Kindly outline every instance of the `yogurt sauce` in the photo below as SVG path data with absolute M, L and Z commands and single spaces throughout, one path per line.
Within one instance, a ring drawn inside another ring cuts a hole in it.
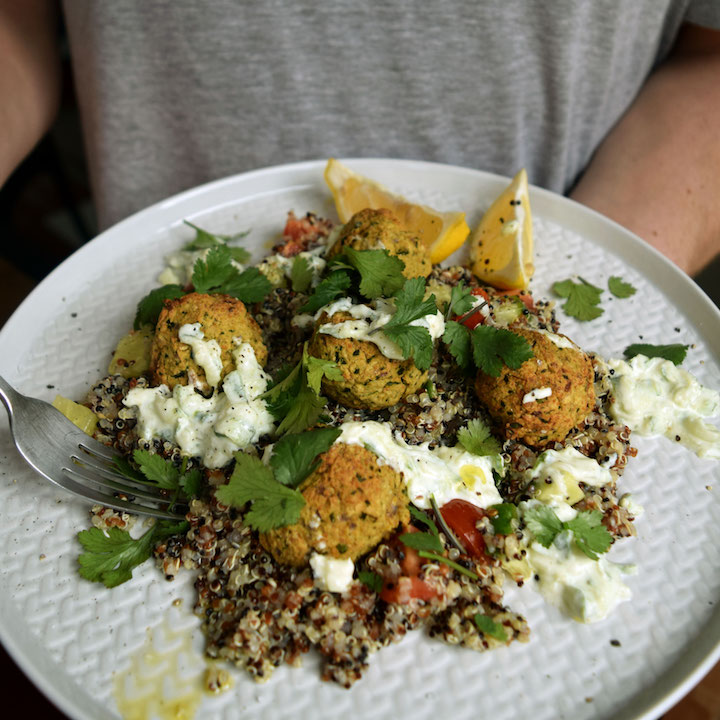
M 399 346 L 384 334 L 381 328 L 391 320 L 395 312 L 395 305 L 391 300 L 378 299 L 374 301 L 375 307 L 363 304 L 353 304 L 351 298 L 342 298 L 320 309 L 315 316 L 316 320 L 325 312 L 329 317 L 338 312 L 347 312 L 354 318 L 337 324 L 325 323 L 319 327 L 319 332 L 338 338 L 350 338 L 374 343 L 386 357 L 396 360 L 405 359 Z M 444 316 L 437 311 L 409 323 L 410 325 L 427 328 L 432 340 L 442 337 L 445 327 Z
M 347 591 L 353 582 L 354 564 L 351 558 L 341 559 L 335 558 L 317 553 L 313 553 L 310 558 L 310 565 L 312 569 L 316 585 L 321 589 L 341 593 Z
M 684 445 L 701 457 L 720 460 L 720 430 L 702 419 L 720 414 L 720 395 L 717 391 L 704 387 L 688 372 L 661 358 L 648 358 L 639 354 L 628 362 L 613 358 L 606 363 L 613 372 L 611 376 L 615 401 L 610 405 L 609 412 L 614 419 L 627 425 L 635 432 L 644 436 L 654 436 L 663 435 Z
M 182 325 L 178 333 L 180 341 L 190 346 L 193 360 L 202 367 L 205 372 L 208 385 L 213 388 L 217 386 L 220 380 L 222 369 L 221 349 L 217 341 L 213 339 L 205 342 L 202 327 L 200 323 Z
M 502 499 L 494 483 L 492 469 L 502 473 L 503 465 L 500 455 L 480 456 L 472 454 L 459 447 L 441 447 L 431 450 L 428 443 L 414 446 L 407 445 L 398 434 L 393 435 L 389 424 L 373 421 L 347 422 L 340 426 L 342 433 L 335 442 L 363 446 L 377 455 L 381 460 L 403 475 L 411 502 L 419 508 L 426 509 L 431 507 L 432 496 L 440 507 L 454 499 L 462 499 L 482 508 L 501 503 Z
M 193 386 L 175 386 L 172 393 L 166 385 L 153 388 L 135 388 L 128 392 L 123 404 L 130 408 L 134 408 L 138 419 L 138 431 L 141 438 L 147 441 L 158 438 L 176 443 L 188 455 L 200 457 L 207 468 L 220 468 L 232 459 L 233 453 L 257 442 L 261 436 L 272 431 L 274 427 L 273 418 L 260 396 L 267 389 L 268 377 L 258 363 L 252 345 L 235 340 L 237 345 L 233 352 L 236 369 L 226 375 L 222 383 L 222 392 L 217 388 L 210 398 L 206 398 L 195 390 Z M 195 341 L 205 342 L 194 334 Z

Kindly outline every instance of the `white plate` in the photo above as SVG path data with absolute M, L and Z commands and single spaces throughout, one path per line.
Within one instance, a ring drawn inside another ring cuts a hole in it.
M 508 604 L 526 614 L 532 629 L 532 642 L 482 654 L 446 646 L 416 633 L 374 656 L 365 677 L 349 692 L 319 680 L 315 661 L 306 658 L 304 669 L 281 668 L 266 685 L 257 685 L 235 670 L 235 687 L 221 696 L 203 698 L 198 718 L 335 718 L 351 712 L 353 719 L 390 717 L 436 718 L 440 713 L 457 718 L 654 718 L 679 699 L 720 656 L 720 502 L 720 464 L 703 461 L 670 441 L 637 441 L 638 453 L 621 482 L 647 510 L 637 523 L 639 538 L 617 543 L 612 559 L 637 562 L 640 572 L 628 580 L 635 598 L 596 626 L 582 626 L 562 617 L 530 591 L 508 591 Z M 3 643 L 32 680 L 68 715 L 82 719 L 117 717 L 112 680 L 141 657 L 150 628 L 156 649 L 165 650 L 174 643 L 166 628 L 191 635 L 199 656 L 202 640 L 192 613 L 192 579 L 189 572 L 168 584 L 150 563 L 135 572 L 133 580 L 111 591 L 78 578 L 76 533 L 87 526 L 87 507 L 38 478 L 24 466 L 12 446 L 4 413 L 0 413 L 0 634 Z M 52 399 L 56 392 L 79 399 L 105 371 L 113 344 L 132 324 L 136 301 L 152 287 L 165 255 L 193 235 L 181 222 L 185 217 L 219 233 L 249 228 L 258 258 L 280 232 L 288 209 L 335 217 L 322 177 L 324 161 L 266 169 L 209 184 L 153 206 L 108 230 L 61 265 L 24 302 L 0 333 L 0 372 L 26 394 Z M 576 273 L 604 288 L 610 275 L 619 275 L 639 288 L 636 296 L 622 301 L 603 294 L 604 316 L 585 325 L 560 316 L 563 330 L 586 348 L 617 357 L 631 341 L 693 343 L 685 364 L 705 384 L 720 389 L 720 313 L 692 281 L 640 240 L 604 218 L 564 198 L 532 188 L 538 270 L 532 284 L 536 297 L 550 297 L 550 283 Z M 408 196 L 441 209 L 464 209 L 472 226 L 508 180 L 486 173 L 435 164 L 389 160 L 348 160 L 349 166 Z M 134 679 L 157 680 L 157 668 L 146 664 Z

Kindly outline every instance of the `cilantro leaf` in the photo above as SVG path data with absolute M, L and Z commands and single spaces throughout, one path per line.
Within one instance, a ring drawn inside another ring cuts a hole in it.
M 438 537 L 439 533 L 437 526 L 428 514 L 411 504 L 408 507 L 409 511 L 413 518 L 428 528 L 430 532 Z
M 210 248 L 219 245 L 228 243 L 245 237 L 249 234 L 249 230 L 244 231 L 231 235 L 224 235 L 212 233 L 201 228 L 186 219 L 183 223 L 196 231 L 196 238 L 184 246 L 184 250 L 198 250 Z M 243 262 L 250 258 L 250 253 L 242 248 L 231 248 L 231 250 L 240 250 L 246 255 L 245 260 L 238 260 L 235 258 L 238 262 Z
M 499 454 L 502 450 L 500 442 L 492 435 L 490 429 L 481 418 L 476 418 L 469 421 L 465 427 L 460 429 L 458 433 L 458 440 L 465 450 L 476 455 L 482 456 Z
M 182 473 L 179 480 L 179 484 L 185 495 L 189 498 L 198 497 L 201 493 L 203 485 L 203 476 L 202 471 L 198 468 L 194 468 L 189 471 Z
M 154 289 L 139 301 L 133 325 L 134 329 L 138 330 L 144 325 L 156 325 L 159 315 L 163 308 L 165 300 L 172 299 L 176 299 L 182 297 L 185 293 L 180 285 L 174 284 L 168 284 Z
M 507 634 L 503 625 L 494 621 L 489 616 L 478 613 L 475 614 L 473 619 L 478 629 L 481 632 L 503 642 L 507 642 Z
M 478 368 L 489 375 L 499 377 L 503 363 L 513 369 L 517 369 L 527 360 L 534 356 L 529 343 L 525 338 L 508 330 L 491 326 L 481 325 L 472 330 L 470 334 L 473 358 Z
M 133 458 L 139 467 L 144 476 L 151 482 L 155 483 L 161 488 L 172 491 L 177 491 L 179 488 L 179 470 L 170 461 L 166 461 L 162 456 L 142 449 L 136 449 L 133 454 Z
M 563 524 L 552 509 L 548 506 L 543 504 L 539 504 L 525 509 L 523 513 L 523 518 L 528 529 L 539 543 L 545 547 L 549 547 L 557 536 L 564 528 Z
M 157 522 L 140 537 L 136 539 L 131 537 L 129 533 L 116 527 L 109 528 L 106 533 L 95 527 L 79 532 L 77 537 L 85 552 L 78 557 L 80 575 L 89 581 L 101 582 L 108 588 L 114 587 L 130 579 L 134 568 L 146 561 L 150 556 L 155 545 L 165 538 L 186 532 L 190 525 L 184 521 L 178 522 L 161 520 Z
M 405 359 L 412 358 L 414 363 L 419 370 L 423 371 L 428 369 L 432 361 L 433 343 L 431 336 L 427 328 L 409 325 L 389 327 L 386 325 L 380 330 L 389 338 L 398 345 Z
M 339 367 L 335 362 L 308 355 L 304 351 L 304 361 L 306 369 L 307 384 L 312 389 L 315 394 L 319 395 L 321 390 L 321 383 L 323 376 L 331 380 L 340 381 L 344 378 Z
M 669 360 L 676 365 L 680 365 L 685 359 L 689 345 L 678 344 L 656 345 L 639 343 L 630 345 L 624 349 L 624 356 L 629 359 L 640 354 L 650 358 L 657 357 Z
M 399 536 L 400 541 L 405 545 L 416 550 L 442 552 L 444 548 L 442 543 L 438 536 L 431 533 L 417 532 L 405 533 Z
M 573 519 L 564 523 L 566 529 L 572 531 L 576 545 L 583 553 L 593 560 L 598 560 L 598 553 L 603 553 L 607 551 L 612 543 L 612 536 L 601 522 L 603 515 L 599 510 L 582 511 Z
M 472 354 L 470 334 L 470 330 L 463 324 L 453 321 L 448 321 L 445 326 L 445 330 L 443 336 L 443 341 L 448 347 L 449 351 L 456 361 L 459 366 L 465 370 L 469 370 L 472 362 Z
M 582 321 L 589 321 L 598 317 L 605 311 L 598 307 L 602 290 L 580 278 L 580 283 L 575 283 L 571 278 L 553 284 L 553 291 L 561 297 L 566 298 L 563 308 L 566 314 Z
M 636 288 L 629 283 L 625 282 L 618 276 L 611 276 L 608 281 L 608 290 L 616 297 L 622 299 L 630 297 L 636 293 Z
M 265 401 L 268 411 L 277 419 L 282 419 L 287 415 L 291 408 L 295 398 L 299 392 L 301 381 L 302 362 L 298 362 L 284 377 L 270 387 L 261 397 Z
M 344 296 L 350 287 L 351 283 L 350 275 L 344 270 L 335 270 L 325 277 L 316 287 L 314 292 L 300 309 L 301 313 L 315 313 L 321 308 L 329 304 L 339 296 Z
M 490 509 L 495 511 L 496 514 L 490 516 L 495 533 L 499 535 L 508 535 L 513 532 L 511 520 L 517 517 L 517 507 L 511 503 L 502 503 L 490 506 Z
M 457 285 L 453 286 L 451 292 L 451 298 L 446 310 L 446 319 L 449 319 L 452 315 L 461 316 L 467 313 L 475 305 L 475 298 L 470 289 L 465 287 L 461 280 Z
M 382 591 L 383 585 L 383 580 L 380 575 L 372 571 L 364 570 L 360 570 L 358 573 L 358 579 L 371 590 L 378 594 Z
M 390 327 L 405 325 L 429 315 L 435 315 L 437 311 L 436 299 L 434 295 L 430 295 L 427 299 L 424 299 L 426 284 L 425 278 L 420 277 L 405 280 L 403 287 L 395 294 L 395 311 L 391 319 L 383 328 L 384 330 Z
M 296 256 L 291 267 L 291 282 L 292 290 L 296 292 L 306 292 L 311 284 L 313 276 L 313 271 L 306 257 Z
M 292 434 L 287 434 L 274 445 L 270 460 L 270 464 L 274 471 L 274 478 L 283 485 L 295 488 L 317 467 L 316 459 L 318 455 L 328 450 L 341 434 L 341 430 L 337 428 L 321 428 L 300 433 Z
M 304 369 L 301 374 L 297 393 L 292 399 L 289 405 L 288 410 L 277 429 L 277 433 L 281 435 L 288 432 L 297 433 L 316 424 L 326 404 L 326 398 L 315 393 L 312 388 L 308 385 L 306 373 Z
M 231 250 L 225 245 L 218 245 L 210 249 L 205 259 L 198 259 L 195 264 L 192 279 L 193 286 L 198 293 L 220 293 L 230 295 L 247 303 L 260 302 L 272 289 L 271 282 L 255 267 L 245 269 L 241 274 L 231 262 L 232 258 Z
M 299 520 L 300 513 L 305 504 L 305 500 L 301 493 L 296 490 L 283 485 L 275 479 L 271 468 L 263 464 L 261 460 L 239 451 L 235 456 L 236 464 L 228 484 L 216 489 L 216 498 L 223 504 L 240 509 L 248 502 L 252 503 L 251 509 L 245 516 L 245 522 L 258 531 L 265 532 L 271 529 L 295 523 Z
M 345 261 L 360 273 L 360 293 L 369 299 L 373 299 L 384 296 L 390 297 L 403 287 L 405 280 L 403 273 L 405 265 L 399 258 L 390 255 L 386 249 L 363 250 L 357 250 L 347 247 L 340 259 Z

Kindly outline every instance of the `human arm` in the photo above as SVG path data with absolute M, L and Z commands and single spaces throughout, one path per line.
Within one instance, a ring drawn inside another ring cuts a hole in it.
M 4 182 L 50 127 L 58 108 L 60 89 L 60 68 L 56 29 L 57 5 L 51 0 L 0 0 L 0 120 L 0 186 Z
M 612 218 L 650 243 L 690 274 L 696 273 L 720 251 L 720 32 L 692 25 L 684 25 L 671 55 L 650 77 L 633 104 L 601 144 L 570 196 L 574 199 Z

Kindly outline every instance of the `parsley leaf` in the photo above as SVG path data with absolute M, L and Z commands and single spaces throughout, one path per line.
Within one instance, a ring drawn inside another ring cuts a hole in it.
M 539 504 L 525 509 L 523 513 L 523 518 L 528 529 L 539 543 L 545 547 L 549 547 L 559 533 L 564 529 L 563 524 L 552 509 L 548 506 L 543 504 Z
M 489 616 L 478 613 L 475 614 L 473 619 L 478 629 L 481 632 L 503 642 L 507 642 L 507 634 L 503 625 L 494 621 Z
M 637 343 L 637 344 L 632 344 L 625 348 L 624 355 L 628 359 L 640 354 L 650 358 L 657 357 L 669 360 L 676 365 L 680 365 L 685 359 L 689 345 L 677 344 L 657 345 Z
M 476 455 L 482 456 L 499 454 L 502 450 L 500 442 L 492 435 L 490 429 L 481 418 L 477 418 L 469 421 L 465 427 L 460 429 L 458 433 L 458 440 L 465 450 Z
M 525 338 L 508 330 L 491 326 L 480 325 L 471 331 L 471 338 L 473 359 L 478 368 L 489 375 L 499 377 L 503 363 L 513 369 L 517 369 L 527 360 L 534 356 L 529 343 Z
M 371 300 L 381 296 L 390 297 L 403 287 L 405 280 L 403 273 L 404 263 L 398 258 L 389 254 L 386 249 L 366 250 L 356 250 L 348 246 L 339 260 L 346 262 L 360 273 L 360 293 Z
M 448 321 L 445 326 L 445 330 L 443 336 L 443 342 L 448 346 L 448 350 L 462 369 L 469 370 L 472 362 L 472 352 L 470 336 L 470 330 L 464 325 L 455 321 Z
M 159 315 L 163 308 L 165 300 L 172 299 L 176 299 L 182 297 L 185 293 L 180 285 L 174 284 L 168 284 L 154 289 L 139 301 L 133 326 L 135 330 L 139 330 L 143 325 L 156 325 Z
M 287 434 L 274 445 L 270 459 L 270 464 L 274 471 L 274 477 L 280 483 L 289 487 L 296 488 L 317 466 L 316 459 L 318 455 L 328 450 L 340 435 L 342 430 L 336 428 L 321 428 L 300 433 L 292 434 Z
M 446 310 L 446 319 L 449 319 L 452 315 L 461 316 L 467 313 L 475 305 L 475 298 L 470 289 L 465 287 L 461 280 L 457 285 L 453 286 L 451 292 L 451 298 Z
M 383 580 L 380 575 L 372 571 L 364 570 L 360 570 L 358 573 L 358 579 L 371 590 L 378 594 L 382 591 L 383 585 Z
M 537 541 L 545 547 L 549 547 L 559 533 L 566 530 L 572 532 L 576 547 L 593 560 L 598 560 L 598 553 L 603 553 L 607 551 L 612 543 L 612 536 L 602 524 L 602 512 L 595 510 L 583 511 L 570 521 L 564 522 L 560 520 L 552 509 L 546 505 L 538 504 L 524 510 L 523 515 L 526 525 Z
M 305 293 L 311 285 L 313 275 L 313 271 L 306 257 L 296 256 L 291 267 L 291 285 L 293 291 Z
M 218 245 L 210 249 L 205 259 L 198 259 L 195 264 L 192 278 L 193 286 L 198 293 L 221 293 L 233 296 L 247 303 L 259 302 L 269 293 L 272 287 L 270 282 L 258 269 L 253 267 L 245 269 L 241 274 L 231 262 L 232 256 L 231 249 L 224 245 Z
M 572 531 L 577 547 L 592 560 L 598 560 L 598 553 L 603 553 L 608 550 L 612 542 L 612 536 L 601 522 L 603 517 L 602 512 L 595 510 L 580 512 L 576 517 L 565 523 L 567 529 Z
M 315 313 L 321 308 L 327 305 L 340 296 L 344 296 L 350 287 L 351 283 L 350 275 L 344 270 L 334 270 L 319 283 L 306 303 L 300 308 L 300 312 L 305 313 Z
M 238 451 L 235 455 L 236 464 L 228 483 L 216 489 L 216 498 L 223 504 L 240 509 L 248 502 L 252 503 L 251 509 L 245 516 L 245 522 L 258 531 L 265 532 L 274 528 L 296 523 L 305 504 L 305 499 L 299 491 L 285 486 L 276 480 L 270 467 L 264 465 L 260 459 Z
M 625 282 L 618 276 L 611 276 L 608 281 L 608 290 L 616 297 L 622 299 L 630 297 L 636 293 L 636 288 L 629 283 Z
M 78 558 L 80 575 L 87 580 L 100 582 L 110 589 L 132 578 L 133 569 L 147 560 L 150 556 L 155 545 L 160 541 L 168 537 L 186 532 L 190 525 L 184 521 L 179 522 L 159 520 L 138 539 L 131 537 L 128 531 L 113 527 L 109 528 L 106 533 L 95 527 L 78 532 L 77 538 L 85 551 Z
M 566 298 L 563 308 L 566 314 L 582 321 L 589 321 L 598 317 L 605 311 L 598 306 L 602 290 L 580 278 L 581 283 L 575 283 L 571 278 L 553 284 L 553 291 L 561 297 Z
M 502 503 L 490 506 L 490 509 L 495 511 L 495 514 L 491 514 L 490 517 L 495 533 L 499 535 L 508 535 L 513 532 L 511 520 L 517 517 L 517 509 L 515 505 L 511 503 Z
M 417 532 L 405 533 L 399 536 L 400 541 L 405 545 L 416 550 L 442 552 L 444 548 L 442 543 L 438 536 L 431 533 Z

